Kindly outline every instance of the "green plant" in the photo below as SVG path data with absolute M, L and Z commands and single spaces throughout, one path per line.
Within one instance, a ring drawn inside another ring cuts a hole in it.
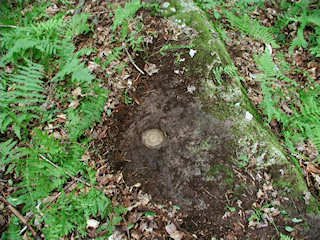
M 301 91 L 300 94 L 300 102 L 301 100 L 300 108 L 300 112 L 298 109 L 294 109 L 294 113 L 292 117 L 288 119 L 288 121 L 284 123 L 284 127 L 287 131 L 286 130 L 284 134 L 286 138 L 287 145 L 290 146 L 291 150 L 294 150 L 293 145 L 298 142 L 302 142 L 311 139 L 316 146 L 319 152 L 320 150 L 320 85 L 316 84 L 314 88 Z
M 239 158 L 238 156 L 238 160 L 236 160 L 237 165 L 241 168 L 248 166 L 249 162 L 249 160 L 247 156 L 243 154 L 241 154 Z
M 131 104 L 133 99 L 129 97 L 128 92 L 129 91 L 124 91 L 122 94 L 124 103 L 128 105 L 129 104 Z
M 226 66 L 219 66 L 212 69 L 212 71 L 215 77 L 215 79 L 220 86 L 223 80 L 222 77 L 222 74 L 225 74 L 229 76 L 230 77 L 238 77 L 237 73 L 237 69 L 233 66 L 230 65 Z
M 81 106 L 76 109 L 70 108 L 66 111 L 68 116 L 68 122 L 66 125 L 69 131 L 69 136 L 70 140 L 75 141 L 81 136 L 82 136 L 84 132 L 96 122 L 99 121 L 102 114 L 104 110 L 104 105 L 106 104 L 110 91 L 99 87 L 100 86 L 95 86 L 94 90 L 93 88 L 94 93 L 90 96 L 85 99 L 81 101 Z
M 285 138 L 286 145 L 290 148 L 291 151 L 295 152 L 295 144 L 310 139 L 317 147 L 320 150 L 320 100 L 320 85 L 315 83 L 313 87 L 303 88 L 284 74 L 275 64 L 269 52 L 267 51 L 256 59 L 259 69 L 265 73 L 259 76 L 258 80 L 262 83 L 261 88 L 264 95 L 264 98 L 260 106 L 263 110 L 267 117 L 268 122 L 275 119 L 283 124 L 283 134 Z M 288 95 L 288 90 L 295 91 L 299 93 L 296 97 L 291 96 L 294 102 L 290 105 L 292 113 L 291 115 L 286 114 L 281 108 L 281 105 L 286 103 Z M 279 85 L 278 81 L 282 81 L 285 83 L 286 89 L 284 89 Z
M 125 22 L 131 19 L 142 6 L 142 5 L 140 2 L 140 0 L 136 0 L 126 3 L 124 8 L 122 8 L 119 6 L 115 13 L 115 17 L 113 22 L 112 31 L 114 31 Z
M 112 207 L 110 199 L 105 196 L 103 192 L 93 188 L 86 192 L 83 184 L 79 183 L 75 191 L 71 193 L 65 194 L 64 185 L 68 182 L 70 177 L 66 172 L 75 176 L 94 176 L 96 172 L 90 173 L 86 165 L 79 161 L 85 149 L 80 144 L 63 144 L 39 130 L 35 130 L 35 135 L 30 144 L 30 148 L 18 148 L 14 149 L 16 142 L 9 140 L 1 144 L 1 158 L 4 159 L 4 164 L 15 164 L 17 177 L 21 177 L 21 182 L 16 185 L 19 189 L 13 194 L 9 200 L 14 206 L 23 205 L 22 213 L 31 212 L 37 215 L 37 221 L 44 222 L 46 227 L 42 230 L 47 239 L 57 239 L 69 234 L 76 229 L 82 238 L 86 236 L 86 221 L 92 217 L 104 219 L 109 223 L 110 230 L 114 229 L 115 222 L 113 218 L 122 220 L 121 216 L 126 210 L 124 209 L 120 211 Z M 8 239 L 13 239 L 13 236 L 18 236 L 21 229 L 17 221 L 12 219 L 7 233 Z M 46 198 L 56 192 L 62 193 L 57 202 L 51 204 L 50 208 L 46 207 L 47 203 Z M 95 184 L 95 180 L 87 179 L 86 182 Z M 49 158 L 52 163 L 45 160 Z
M 266 208 L 268 208 L 273 205 L 269 204 L 265 204 L 267 205 L 264 205 L 260 208 L 253 207 L 254 214 L 248 219 L 249 222 L 253 220 L 257 221 L 258 222 L 263 221 L 264 219 L 264 215 L 262 210 Z
M 40 116 L 45 112 L 38 104 L 45 102 L 46 97 L 44 93 L 45 91 L 42 85 L 43 84 L 44 70 L 42 65 L 29 62 L 27 66 L 17 66 L 18 69 L 16 74 L 7 74 L 4 72 L 0 72 L 2 80 L 0 88 L 1 94 L 1 101 L 2 113 L 0 118 L 1 120 L 1 133 L 5 132 L 9 126 L 12 126 L 16 135 L 21 139 L 21 131 L 25 131 L 27 126 L 33 119 L 40 119 Z
M 79 237 L 86 237 L 87 220 L 91 218 L 97 218 L 106 223 L 97 230 L 106 228 L 110 231 L 106 235 L 110 236 L 126 210 L 118 206 L 112 206 L 110 199 L 106 197 L 102 191 L 95 189 L 96 181 L 95 177 L 96 173 L 92 167 L 87 166 L 85 162 L 79 161 L 86 150 L 82 145 L 88 143 L 86 139 L 80 142 L 79 138 L 100 119 L 110 91 L 103 88 L 97 84 L 96 76 L 92 75 L 80 58 L 83 54 L 90 54 L 91 49 L 82 49 L 76 53 L 72 40 L 80 34 L 88 34 L 92 27 L 88 24 L 89 14 L 77 14 L 67 21 L 61 13 L 47 21 L 37 21 L 31 20 L 24 26 L 1 31 L 1 65 L 5 70 L 1 71 L 1 125 L 2 139 L 6 139 L 1 144 L 1 168 L 6 170 L 5 174 L 14 174 L 13 185 L 16 190 L 8 199 L 12 205 L 18 207 L 22 214 L 30 213 L 33 215 L 30 221 L 32 225 L 40 224 L 43 233 L 47 239 L 59 239 L 75 231 Z M 55 122 L 56 115 L 63 112 L 67 114 L 67 122 L 58 125 L 64 132 L 68 132 L 68 136 L 61 142 L 42 130 L 44 125 Z M 22 239 L 20 232 L 23 226 L 16 217 L 12 217 L 7 231 L 2 235 L 2 239 Z M 82 88 L 82 94 L 76 98 L 80 105 L 76 108 L 66 108 L 67 99 L 74 99 L 69 89 Z M 48 115 L 44 106 L 46 101 L 53 101 Z M 70 184 L 75 184 L 74 190 L 70 192 L 67 187 Z M 10 129 L 12 129 L 18 138 L 13 139 Z M 48 92 L 52 86 L 58 91 Z M 60 104 L 60 109 L 56 108 L 56 103 Z
M 282 234 L 280 234 L 280 240 L 294 240 L 294 238 L 290 236 Z
M 305 48 L 310 45 L 310 49 L 311 53 L 318 57 L 320 56 L 320 44 L 319 40 L 320 32 L 320 10 L 314 7 L 311 7 L 316 1 L 309 0 L 311 1 L 301 1 L 293 3 L 284 2 L 282 7 L 284 10 L 283 14 L 281 15 L 277 24 L 278 30 L 278 34 L 286 26 L 287 26 L 293 22 L 298 25 L 297 34 L 295 38 L 291 40 L 290 44 L 289 53 L 293 54 L 293 52 L 296 47 L 301 47 Z M 308 37 L 304 36 L 304 31 L 307 26 L 314 28 L 314 34 Z
M 253 37 L 253 38 L 262 42 L 265 43 L 271 44 L 274 48 L 278 48 L 279 46 L 274 39 L 272 31 L 268 28 L 261 25 L 258 21 L 254 19 L 250 19 L 250 17 L 245 14 L 241 16 L 237 16 L 229 11 L 225 11 L 225 15 L 226 15 L 228 21 L 235 27 L 242 32 L 248 35 Z

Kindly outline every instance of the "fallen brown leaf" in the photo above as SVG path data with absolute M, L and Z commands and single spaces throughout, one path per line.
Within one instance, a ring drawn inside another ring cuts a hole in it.
M 145 63 L 144 69 L 147 73 L 150 77 L 151 76 L 159 71 L 159 68 L 157 68 L 156 64 L 152 64 L 148 63 L 146 65 Z

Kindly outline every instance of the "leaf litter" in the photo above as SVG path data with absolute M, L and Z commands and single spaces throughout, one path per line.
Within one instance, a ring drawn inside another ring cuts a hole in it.
M 193 238 L 191 234 L 182 231 L 180 226 L 186 217 L 171 204 L 157 204 L 152 200 L 151 196 L 143 191 L 140 182 L 128 187 L 121 172 L 114 172 L 105 160 L 94 154 L 90 156 L 83 156 L 82 160 L 87 162 L 94 161 L 94 165 L 98 167 L 96 177 L 99 184 L 105 187 L 104 192 L 114 204 L 120 204 L 129 209 L 124 216 L 126 220 L 119 223 L 110 239 L 118 240 L 123 239 L 164 239 L 170 237 L 176 240 Z M 237 181 L 251 182 L 254 187 L 253 192 L 255 201 L 246 204 L 246 198 L 235 202 L 230 197 L 236 193 L 232 190 L 226 191 L 226 201 L 236 208 L 236 212 L 226 211 L 220 215 L 222 221 L 217 224 L 229 226 L 223 230 L 225 239 L 240 239 L 245 231 L 249 231 L 248 227 L 252 229 L 270 227 L 278 218 L 282 204 L 291 200 L 278 197 L 277 191 L 273 188 L 271 176 L 265 171 L 251 173 L 251 178 L 246 174 L 240 172 L 244 170 L 235 167 Z M 130 88 L 134 97 L 134 86 L 139 87 L 140 77 L 137 71 L 130 63 L 130 59 L 123 54 L 120 59 L 114 59 L 105 69 L 99 64 L 95 62 L 96 58 L 109 57 L 112 53 L 110 45 L 105 45 L 106 42 L 110 42 L 112 18 L 107 14 L 98 14 L 106 10 L 106 2 L 87 2 L 85 6 L 86 10 L 98 16 L 99 22 L 94 32 L 93 39 L 75 39 L 79 48 L 93 45 L 97 47 L 97 53 L 93 53 L 86 57 L 90 71 L 103 80 L 103 87 L 114 90 L 105 109 L 104 117 L 108 118 L 107 109 L 117 112 L 123 107 L 120 96 L 120 92 Z M 164 40 L 156 37 L 150 38 L 147 42 L 151 47 L 156 44 L 163 43 L 170 39 L 174 41 L 183 31 L 176 25 L 165 20 L 156 20 L 141 10 L 138 17 L 146 19 L 146 31 L 157 31 L 161 34 L 165 33 Z M 254 77 L 259 72 L 255 66 L 251 64 L 254 59 L 248 55 L 244 55 L 245 63 L 242 58 L 232 56 L 234 61 L 246 80 L 249 96 L 256 105 L 260 104 L 263 97 Z M 265 49 L 258 43 L 252 43 L 250 39 L 237 39 L 236 34 L 229 30 L 230 35 L 233 40 L 229 47 L 237 48 L 236 46 L 249 46 L 254 50 L 242 49 L 240 51 L 261 52 Z M 161 63 L 150 63 L 144 62 L 142 56 L 136 56 L 135 60 L 150 76 L 160 73 Z M 94 230 L 105 222 L 90 218 L 87 223 L 89 236 L 94 238 L 102 235 Z M 105 131 L 115 125 L 111 123 L 106 129 L 96 128 L 91 132 L 96 134 L 94 138 L 100 141 L 107 141 L 110 134 Z M 312 175 L 312 181 L 320 183 L 318 176 L 319 167 L 309 162 L 306 166 L 306 173 Z M 318 155 L 311 143 L 301 143 L 298 150 L 314 157 Z M 67 107 L 77 108 L 79 104 L 78 98 L 82 98 L 82 88 L 76 88 L 72 93 L 73 99 Z M 309 66 L 305 66 L 315 80 L 319 71 L 319 64 L 310 64 Z M 294 60 L 300 64 L 304 65 L 304 53 L 294 53 Z M 66 123 L 67 119 L 66 114 L 59 114 L 55 125 Z M 60 11 L 56 4 L 47 9 L 48 13 L 53 15 Z M 187 85 L 187 93 L 195 93 L 196 85 Z M 167 27 L 160 29 L 156 27 L 158 21 L 163 21 Z M 9 187 L 4 188 L 1 182 L 1 189 L 9 193 L 16 190 Z M 292 110 L 286 105 L 282 107 L 289 115 Z M 189 53 L 191 58 L 196 54 L 196 50 L 191 49 Z M 305 193 L 305 201 L 308 202 L 310 198 L 310 193 Z M 55 128 L 51 133 L 62 135 Z M 260 217 L 252 217 L 260 211 Z M 115 42 L 112 48 L 120 47 Z M 301 221 L 294 220 L 293 224 Z M 120 74 L 116 69 L 121 69 Z M 54 128 L 55 124 L 48 127 Z M 67 190 L 72 191 L 73 187 Z M 251 121 L 251 116 L 247 117 Z

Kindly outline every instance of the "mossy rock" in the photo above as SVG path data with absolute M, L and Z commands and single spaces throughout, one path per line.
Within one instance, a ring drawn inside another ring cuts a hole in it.
M 286 173 L 282 174 L 274 174 L 273 183 L 280 188 L 290 189 L 287 193 L 293 197 L 302 196 L 304 191 L 308 191 L 304 180 L 301 173 L 301 169 L 297 168 L 288 156 L 276 137 L 264 126 L 257 109 L 253 106 L 248 97 L 237 76 L 228 77 L 224 78 L 222 84 L 218 84 L 214 79 L 212 70 L 217 67 L 234 66 L 224 44 L 220 39 L 213 25 L 207 18 L 206 14 L 191 0 L 172 0 L 164 13 L 165 16 L 169 17 L 172 21 L 183 23 L 196 30 L 198 34 L 193 40 L 193 48 L 197 51 L 192 62 L 188 65 L 190 74 L 195 74 L 198 78 L 198 84 L 206 90 L 202 92 L 201 101 L 203 109 L 212 113 L 213 118 L 217 118 L 224 121 L 231 121 L 232 125 L 231 130 L 234 137 L 234 146 L 238 154 L 246 156 L 249 158 L 254 157 L 256 160 L 256 169 L 261 169 L 269 167 L 278 171 L 284 167 Z M 312 209 L 320 208 L 319 202 L 312 198 L 313 205 Z

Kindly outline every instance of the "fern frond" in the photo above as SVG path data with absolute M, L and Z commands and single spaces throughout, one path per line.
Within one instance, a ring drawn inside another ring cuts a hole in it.
M 320 10 L 318 9 L 319 10 L 314 10 L 311 14 L 306 17 L 307 22 L 310 23 L 311 23 L 317 26 L 320 26 Z
M 44 64 L 48 64 L 47 63 L 45 58 L 49 56 L 53 56 L 54 54 L 63 55 L 67 52 L 70 57 L 74 48 L 73 48 L 71 43 L 63 40 L 63 32 L 60 30 L 63 29 L 64 20 L 60 17 L 61 18 L 54 18 L 46 22 L 42 22 L 35 25 L 31 25 L 30 27 L 23 27 L 17 28 L 10 32 L 3 34 L 3 42 L 1 43 L 1 47 L 8 50 L 7 54 L 1 59 L 1 63 L 14 63 L 21 59 L 25 57 L 34 57 L 39 60 Z
M 112 31 L 115 31 L 123 22 L 125 20 L 131 19 L 142 6 L 140 2 L 140 0 L 134 0 L 125 4 L 125 8 L 122 8 L 119 6 L 115 13 L 115 17 L 113 22 L 113 26 L 111 27 Z
M 214 73 L 215 78 L 219 85 L 221 85 L 222 80 L 223 81 L 222 77 L 221 77 L 223 73 L 224 73 L 231 77 L 238 77 L 237 72 L 237 71 L 236 67 L 228 65 L 226 66 L 219 66 L 212 69 L 213 75 Z
M 99 121 L 102 114 L 104 110 L 103 108 L 106 102 L 109 91 L 102 89 L 96 88 L 95 91 L 98 95 L 95 97 L 89 97 L 83 101 L 80 107 L 75 112 L 73 109 L 69 109 L 67 113 L 70 120 L 67 126 L 69 130 L 69 137 L 71 140 L 75 140 L 83 134 L 87 130 L 92 127 L 95 122 Z
M 258 69 L 264 73 L 266 77 L 260 78 L 260 80 L 264 80 L 264 82 L 270 84 L 271 86 L 274 82 L 274 79 L 276 79 L 284 81 L 288 83 L 293 86 L 297 87 L 298 85 L 297 83 L 285 75 L 274 62 L 272 57 L 269 51 L 267 49 L 263 54 L 258 57 L 255 58 L 255 60 L 258 65 Z
M 92 75 L 87 67 L 85 67 L 84 63 L 81 63 L 80 59 L 74 58 L 69 58 L 61 68 L 61 69 L 58 73 L 52 80 L 53 81 L 58 81 L 63 80 L 66 76 L 71 75 L 71 79 L 73 83 L 83 83 L 90 84 L 95 77 L 96 76 Z
M 68 31 L 66 35 L 69 37 L 73 37 L 75 35 L 86 34 L 90 31 L 90 27 L 87 22 L 90 16 L 90 14 L 86 13 L 80 13 L 82 14 L 78 14 L 74 15 L 70 22 L 69 30 Z
M 306 48 L 308 45 L 308 43 L 304 38 L 303 34 L 304 30 L 304 26 L 303 26 L 299 27 L 299 28 L 297 32 L 297 37 L 291 41 L 289 49 L 289 54 L 291 54 L 293 53 L 295 48 L 297 47 L 301 47 Z
M 28 124 L 33 118 L 40 118 L 37 114 L 41 114 L 45 111 L 37 105 L 44 102 L 46 97 L 44 94 L 45 91 L 42 85 L 42 79 L 44 75 L 43 70 L 43 66 L 35 63 L 30 63 L 28 67 L 20 66 L 19 65 L 17 74 L 7 74 L 0 72 L 6 87 L 7 88 L 1 87 L 1 105 L 2 109 L 1 124 L 1 132 L 4 133 L 9 125 L 13 125 L 15 131 L 19 138 L 21 138 L 19 128 L 24 124 Z M 24 108 L 20 106 L 24 104 Z
M 280 234 L 280 240 L 294 240 L 294 238 L 290 236 L 282 234 Z
M 242 32 L 250 36 L 253 36 L 255 39 L 260 41 L 264 43 L 268 43 L 272 45 L 275 49 L 279 47 L 275 40 L 274 39 L 272 32 L 269 28 L 263 26 L 256 20 L 251 20 L 249 16 L 245 15 L 241 16 L 237 16 L 233 14 L 229 11 L 226 11 L 227 20 L 234 26 Z
M 268 84 L 264 83 L 262 83 L 261 88 L 264 95 L 263 101 L 262 102 L 260 105 L 260 106 L 263 110 L 263 111 L 265 115 L 266 113 L 268 122 L 271 122 L 271 120 L 276 119 L 280 121 L 282 121 L 287 118 L 288 118 L 278 107 L 279 100 L 279 96 L 277 96 L 276 91 L 269 86 Z
M 20 235 L 20 230 L 21 232 L 22 228 L 20 225 L 19 218 L 15 216 L 13 216 L 10 221 L 10 223 L 6 232 L 4 234 L 3 232 L 2 239 L 5 240 L 19 240 L 24 238 Z

